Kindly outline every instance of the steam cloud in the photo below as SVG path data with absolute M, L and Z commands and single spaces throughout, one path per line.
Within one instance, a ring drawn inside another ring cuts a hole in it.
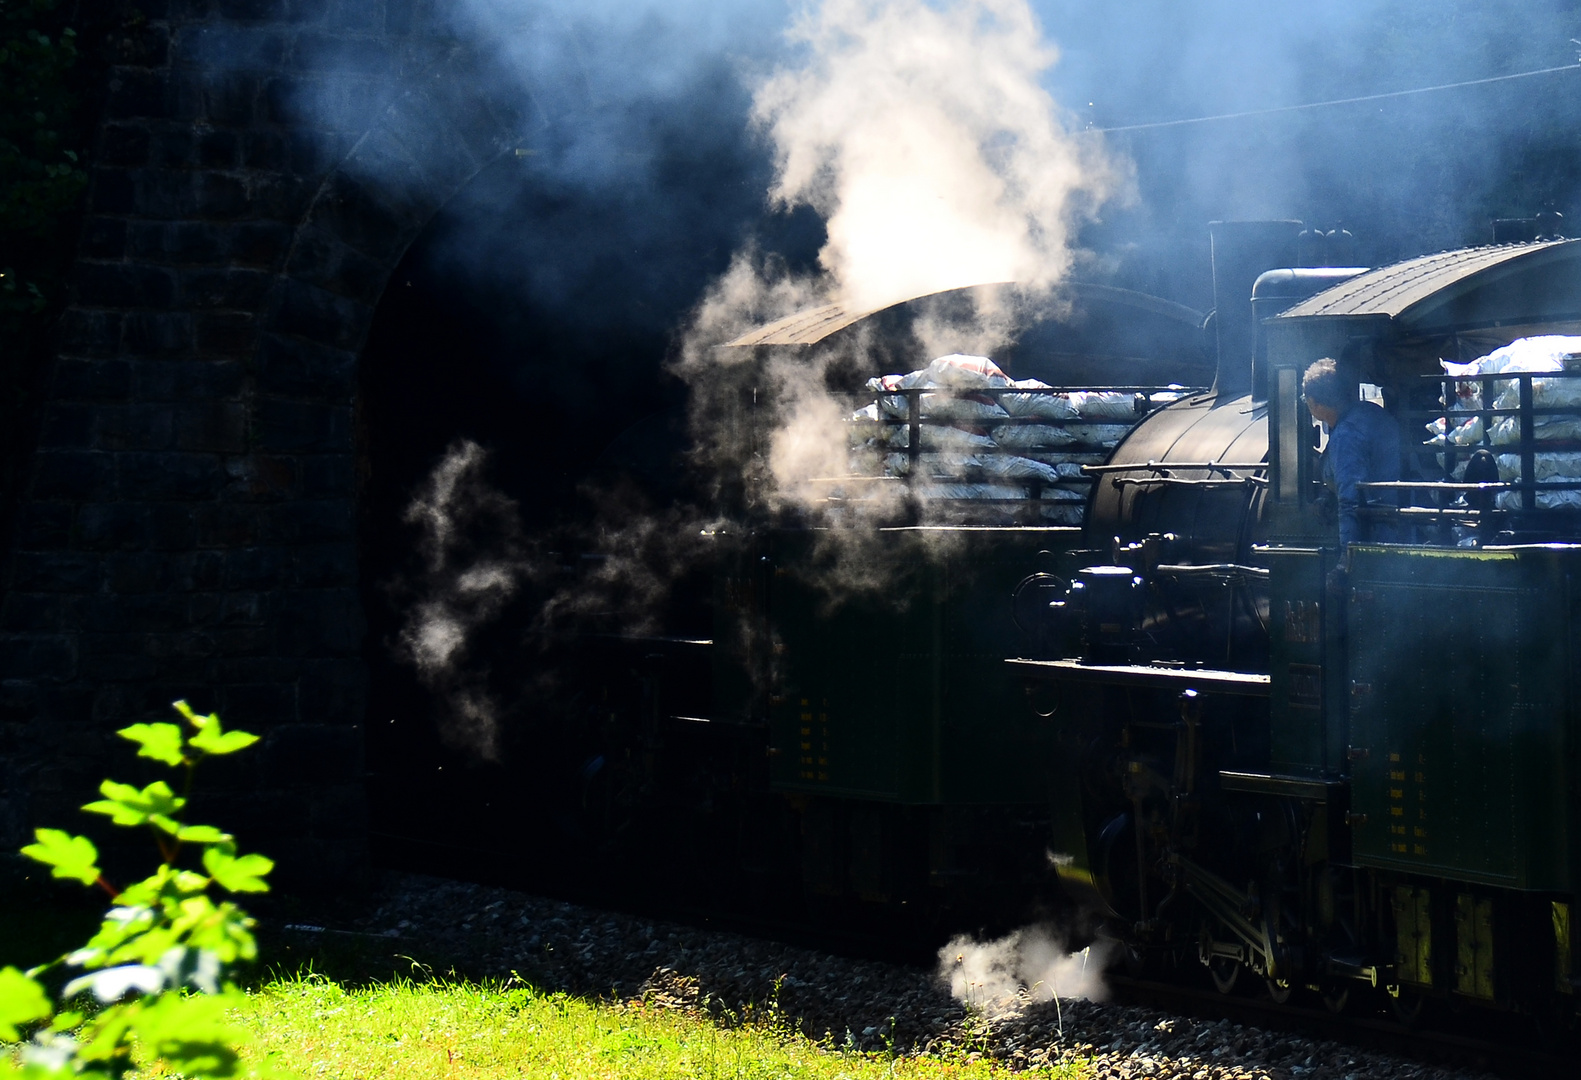
M 516 503 L 487 484 L 482 473 L 488 454 L 475 442 L 465 439 L 453 443 L 405 512 L 405 520 L 419 528 L 423 571 L 398 641 L 401 652 L 413 664 L 422 682 L 442 699 L 449 714 L 439 730 L 443 739 L 454 747 L 469 750 L 487 761 L 499 758 L 498 706 L 487 688 L 488 670 L 469 663 L 469 645 L 479 629 L 497 617 L 530 572 Z
M 1120 175 L 1098 152 L 1099 143 L 1068 135 L 1039 77 L 1057 60 L 1026 0 L 954 0 L 939 7 L 919 0 L 826 0 L 796 20 L 789 38 L 807 51 L 803 65 L 779 71 L 757 88 L 753 114 L 774 143 L 778 175 L 769 195 L 780 206 L 810 205 L 827 219 L 828 240 L 819 258 L 846 306 L 864 311 L 935 291 L 977 283 L 1015 280 L 1040 288 L 1057 282 L 1069 268 L 1071 225 L 1114 192 Z
M 953 997 L 985 1012 L 989 1017 L 1010 1014 L 1031 1003 L 1080 998 L 1101 1002 L 1108 995 L 1102 977 L 1107 955 L 1102 944 L 1069 953 L 1063 941 L 1048 927 L 1026 927 L 994 941 L 980 942 L 968 936 L 957 937 L 939 950 L 939 978 L 948 983 Z
M 848 473 L 847 404 L 828 391 L 830 364 L 845 364 L 870 374 L 869 342 L 860 334 L 813 357 L 754 358 L 718 345 L 767 321 L 835 299 L 860 311 L 976 282 L 1015 280 L 1036 291 L 1057 283 L 1070 269 L 1072 229 L 1124 185 L 1124 173 L 1103 157 L 1099 140 L 1070 135 L 1040 79 L 1056 58 L 1026 0 L 824 0 L 801 10 L 787 34 L 795 59 L 756 80 L 750 119 L 771 145 L 776 173 L 765 198 L 781 210 L 808 205 L 827 221 L 819 273 L 800 275 L 746 244 L 693 312 L 672 366 L 690 384 L 695 463 L 713 471 L 720 501 L 741 490 L 750 512 L 792 513 L 824 501 L 828 479 Z M 453 444 L 404 515 L 421 529 L 424 569 L 399 636 L 399 649 L 450 714 L 439 727 L 446 741 L 489 760 L 499 755 L 499 712 L 477 644 L 479 635 L 536 575 L 514 503 L 483 482 L 484 449 L 466 439 Z M 536 96 L 591 93 L 620 83 L 607 61 L 644 37 L 647 19 L 604 5 L 575 16 L 551 6 L 541 12 L 512 0 L 476 0 L 462 9 L 476 32 L 490 31 L 506 68 L 515 68 Z M 611 554 L 593 570 L 547 598 L 537 616 L 538 628 L 599 619 L 619 610 L 630 632 L 696 556 L 674 537 L 696 537 L 715 511 L 607 512 L 594 526 L 596 548 Z M 948 533 L 883 543 L 864 529 L 822 533 L 810 561 L 812 574 L 831 596 L 879 593 L 924 548 L 948 544 Z M 928 350 L 986 349 L 1007 339 L 1012 312 L 981 307 L 965 320 L 922 317 L 916 331 Z M 594 100 L 590 126 L 556 160 L 595 187 L 611 179 L 581 167 L 617 140 L 600 125 L 621 122 Z M 895 485 L 860 508 L 872 521 L 892 518 L 904 493 Z M 744 388 L 767 394 L 772 423 L 763 431 L 741 405 Z M 645 92 L 666 93 L 684 62 L 653 66 Z M 716 50 L 740 27 L 728 19 L 706 36 Z M 586 51 L 597 32 L 623 44 Z M 569 43 L 559 60 L 544 50 L 551 40 Z M 606 510 L 627 500 L 606 492 Z
M 808 356 L 754 358 L 717 346 L 765 322 L 832 300 L 858 312 L 965 285 L 1014 280 L 1033 293 L 1045 291 L 1069 272 L 1074 226 L 1124 187 L 1125 173 L 1104 157 L 1098 140 L 1070 135 L 1039 79 L 1056 58 L 1026 0 L 827 0 L 803 10 L 788 33 L 800 62 L 774 71 L 756 87 L 752 116 L 772 144 L 777 170 L 768 198 L 781 209 L 809 205 L 827 221 L 827 240 L 818 257 L 823 272 L 799 276 L 751 247 L 743 249 L 697 307 L 676 368 L 691 386 L 700 459 L 724 473 L 739 469 L 738 481 L 763 510 L 778 512 L 812 506 L 829 494 L 828 480 L 849 472 L 845 403 L 828 391 L 831 366 L 875 375 L 868 342 L 860 333 Z M 1014 312 L 978 303 L 966 318 L 922 314 L 915 331 L 929 353 L 910 358 L 918 368 L 935 354 L 992 347 L 1009 340 Z M 839 571 L 839 588 L 881 585 L 889 575 L 869 559 L 829 555 L 827 568 Z M 753 429 L 737 403 L 747 378 L 768 398 L 769 431 Z M 856 511 L 880 520 L 892 516 L 904 492 L 874 488 Z M 824 535 L 823 543 L 861 544 L 861 537 Z

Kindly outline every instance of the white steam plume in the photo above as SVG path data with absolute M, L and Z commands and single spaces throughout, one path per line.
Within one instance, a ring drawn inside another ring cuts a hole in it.
M 1014 280 L 1033 293 L 1057 284 L 1071 265 L 1073 230 L 1124 181 L 1094 138 L 1069 134 L 1039 78 L 1055 59 L 1026 0 L 824 0 L 802 10 L 789 33 L 801 61 L 770 73 L 755 89 L 753 116 L 773 145 L 777 174 L 768 197 L 782 207 L 810 204 L 828 223 L 821 273 L 800 277 L 748 246 L 699 304 L 684 338 L 677 370 L 690 383 L 699 461 L 745 492 L 749 506 L 773 512 L 817 506 L 831 491 L 830 479 L 851 472 L 846 403 L 829 392 L 830 367 L 877 375 L 874 345 L 858 327 L 808 353 L 761 355 L 717 346 L 766 322 L 834 300 L 856 312 L 963 285 Z M 987 352 L 1014 339 L 1013 303 L 990 309 L 979 297 L 964 314 L 917 313 L 913 334 L 929 354 L 903 358 L 899 370 L 921 367 L 934 356 L 956 351 Z M 841 547 L 821 560 L 828 592 L 880 590 L 896 568 L 874 564 L 888 548 L 830 532 L 818 535 L 814 545 Z M 890 521 L 909 494 L 904 485 L 868 485 L 845 513 Z M 950 543 L 950 537 L 936 533 L 915 544 Z M 890 550 L 902 566 L 912 554 Z
M 515 594 L 530 568 L 524 556 L 516 503 L 486 484 L 482 472 L 488 454 L 477 443 L 463 438 L 453 443 L 404 513 L 404 520 L 419 527 L 424 571 L 399 638 L 400 651 L 414 665 L 422 682 L 442 698 L 446 714 L 439 731 L 446 744 L 471 751 L 485 760 L 496 760 L 499 753 L 497 705 L 486 688 L 488 672 L 468 663 L 468 647 L 478 630 L 496 617 Z
M 1115 192 L 1121 175 L 1101 154 L 1098 142 L 1069 135 L 1039 77 L 1057 60 L 1026 0 L 826 0 L 800 15 L 789 36 L 806 50 L 804 65 L 780 70 L 758 88 L 753 115 L 769 134 L 776 153 L 777 177 L 770 196 L 779 206 L 809 205 L 826 217 L 828 238 L 819 258 L 846 307 L 865 310 L 931 292 L 976 283 L 1014 280 L 1037 288 L 1054 284 L 1069 270 L 1072 225 Z
M 1108 995 L 1102 977 L 1107 955 L 1102 944 L 1071 953 L 1061 938 L 1047 927 L 1025 927 L 994 941 L 980 942 L 968 936 L 957 937 L 939 950 L 939 977 L 949 985 L 953 997 L 993 1016 L 1015 1012 L 1029 1003 L 1075 999 L 1101 1001 Z

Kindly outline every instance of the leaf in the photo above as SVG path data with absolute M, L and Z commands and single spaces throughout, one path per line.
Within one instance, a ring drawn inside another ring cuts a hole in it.
M 192 1077 L 233 1075 L 238 1056 L 234 1047 L 249 1040 L 247 1030 L 226 1020 L 226 1010 L 246 1003 L 237 993 L 184 995 L 171 993 L 160 996 L 134 1017 L 132 1028 L 145 1050 L 151 1050 L 181 1074 Z
M 127 942 L 145 933 L 154 926 L 159 916 L 148 905 L 115 906 L 106 913 L 99 930 L 85 946 L 66 955 L 66 962 L 74 966 L 89 968 L 103 966 L 111 952 L 120 949 Z
M 242 731 L 224 732 L 217 715 L 211 715 L 199 732 L 190 739 L 190 745 L 212 755 L 230 754 L 250 746 L 258 741 L 258 736 Z
M 93 885 L 101 874 L 96 864 L 97 852 L 91 841 L 84 837 L 74 836 L 61 830 L 41 828 L 35 831 L 38 842 L 21 848 L 24 855 L 51 866 L 53 877 L 78 880 L 86 885 Z
M 0 969 L 0 1041 L 17 1041 L 20 1037 L 18 1026 L 48 1018 L 52 1012 L 50 1000 L 41 985 L 11 965 Z
M 184 699 L 174 702 L 172 707 L 195 728 L 200 731 L 210 724 L 219 722 L 217 714 L 197 714 Z
M 221 755 L 232 753 L 250 746 L 259 740 L 257 736 L 241 731 L 224 733 L 218 714 L 198 714 L 183 700 L 173 703 L 173 707 L 198 731 L 190 740 L 190 745 L 208 754 Z
M 134 1021 L 144 1011 L 145 1003 L 143 999 L 135 999 L 130 1002 L 108 1007 L 93 1016 L 79 1035 L 82 1040 L 76 1055 L 79 1062 L 107 1064 L 117 1075 L 126 1070 L 115 1066 L 124 1064 L 125 1058 L 124 1040 Z
M 139 744 L 138 756 L 150 758 L 171 766 L 178 766 L 184 762 L 182 729 L 177 725 L 168 723 L 145 724 L 141 723 L 121 729 L 116 733 L 122 737 Z
M 235 840 L 232 836 L 212 826 L 200 825 L 182 826 L 176 834 L 177 839 L 184 842 L 201 843 L 229 843 Z
M 205 895 L 183 901 L 176 925 L 182 929 L 189 946 L 210 953 L 228 965 L 240 959 L 249 960 L 256 957 L 257 945 L 250 931 L 255 922 L 233 903 L 227 902 L 216 905 Z
M 212 847 L 204 850 L 203 861 L 205 867 L 220 886 L 232 892 L 268 892 L 269 886 L 261 879 L 273 869 L 273 861 L 264 856 L 255 854 L 233 856 Z
M 135 826 L 147 823 L 155 816 L 168 817 L 177 813 L 185 806 L 187 800 L 176 795 L 164 781 L 157 781 L 140 790 L 134 786 L 107 780 L 100 785 L 100 792 L 107 798 L 84 805 L 84 811 L 110 816 L 115 825 Z
M 62 992 L 63 998 L 69 999 L 88 989 L 102 1004 L 118 1000 L 134 990 L 144 994 L 156 994 L 165 986 L 166 974 L 158 967 L 143 965 L 124 965 L 100 970 L 73 980 L 66 984 Z

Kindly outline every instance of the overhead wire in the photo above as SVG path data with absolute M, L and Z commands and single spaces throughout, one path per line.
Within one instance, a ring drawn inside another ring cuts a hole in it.
M 1117 133 L 1165 128 L 1255 117 L 1337 106 L 1350 105 L 1509 81 L 1569 71 L 1581 70 L 1581 63 L 1571 64 L 1472 80 L 1347 98 L 1190 118 L 1098 128 L 1090 127 L 1083 130 L 1098 133 Z

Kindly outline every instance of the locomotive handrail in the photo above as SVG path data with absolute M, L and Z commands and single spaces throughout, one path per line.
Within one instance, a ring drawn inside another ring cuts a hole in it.
M 1176 395 L 1177 399 L 1206 392 L 1207 388 L 1170 385 L 1166 386 L 1122 385 L 1118 386 L 1086 385 L 1026 387 L 1011 385 L 999 387 L 905 387 L 843 391 L 849 397 L 865 397 L 875 394 L 893 394 L 898 395 L 943 393 L 957 396 L 984 395 L 999 396 L 1011 394 L 1038 394 L 1043 395 L 1081 393 L 1128 393 L 1150 397 L 1165 394 Z
M 1164 485 L 1206 487 L 1229 487 L 1253 484 L 1266 486 L 1269 482 L 1268 478 L 1260 476 L 1247 476 L 1219 479 L 1196 479 L 1161 476 L 1154 477 L 1115 477 L 1110 482 L 1117 487 L 1123 486 Z
M 1089 474 L 1096 474 L 1133 471 L 1157 471 L 1167 469 L 1194 469 L 1227 471 L 1240 470 L 1267 470 L 1267 462 L 1245 463 L 1203 462 L 1160 462 L 1151 460 L 1146 463 L 1093 465 L 1082 465 L 1082 472 Z
M 1404 481 L 1380 481 L 1358 482 L 1357 487 L 1363 489 L 1414 489 L 1437 490 L 1479 491 L 1494 491 L 1507 490 L 1519 486 L 1515 481 L 1480 482 L 1430 481 L 1402 480 Z
M 1545 490 L 1561 491 L 1581 489 L 1581 480 L 1554 481 L 1550 480 L 1534 481 L 1529 485 L 1519 480 L 1475 483 L 1444 481 L 1395 481 L 1361 482 L 1356 486 L 1366 489 L 1412 489 L 1435 490 L 1492 491 L 1519 490 L 1529 486 L 1538 491 Z
M 1035 416 L 1011 416 L 1007 417 L 994 417 L 987 421 L 995 427 L 1027 425 L 1031 426 L 1100 425 L 1129 425 L 1133 418 L 1083 417 L 1054 418 Z M 957 418 L 933 416 L 919 416 L 919 423 L 923 426 L 940 426 L 949 427 L 962 425 L 963 421 Z M 889 417 L 882 421 L 860 420 L 848 417 L 845 423 L 884 423 L 898 427 L 904 426 L 910 421 L 899 417 Z
M 1261 579 L 1266 579 L 1271 575 L 1268 568 L 1232 563 L 1217 563 L 1213 564 L 1161 564 L 1154 568 L 1154 573 L 1172 576 L 1189 576 L 1193 574 L 1210 575 L 1236 575 Z

